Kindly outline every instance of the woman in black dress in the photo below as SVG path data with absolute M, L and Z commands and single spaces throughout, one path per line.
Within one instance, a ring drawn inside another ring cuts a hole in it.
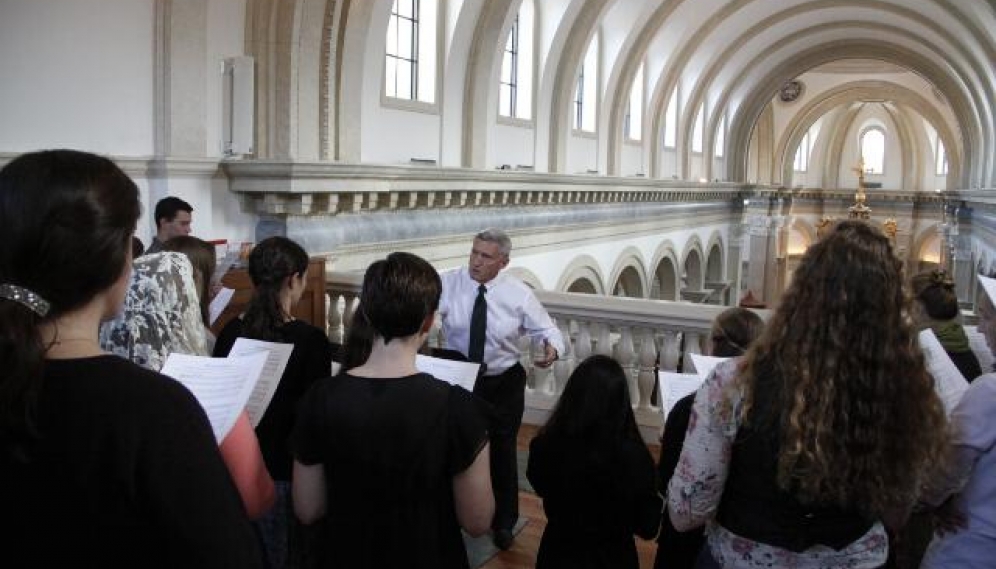
M 633 534 L 649 540 L 657 534 L 663 501 L 657 492 L 653 459 L 638 430 L 630 402 L 629 390 L 624 372 L 618 363 L 609 357 L 597 355 L 584 360 L 572 374 L 549 420 L 531 442 L 527 476 L 543 503 L 548 521 L 538 552 L 536 569 L 574 568 L 636 569 L 639 565 Z
M 324 519 L 324 556 L 319 566 L 339 569 L 392 567 L 462 569 L 469 565 L 459 528 L 474 536 L 487 532 L 494 512 L 486 424 L 469 392 L 419 372 L 415 367 L 416 353 L 429 335 L 442 288 L 439 276 L 429 263 L 409 253 L 394 253 L 372 264 L 365 273 L 359 308 L 373 333 L 369 356 L 361 365 L 316 383 L 302 399 L 293 436 L 294 456 L 293 495 L 295 512 L 306 525 Z
M 253 285 L 253 295 L 244 314 L 230 321 L 221 331 L 216 342 L 213 356 L 227 357 L 238 337 L 274 342 L 292 344 L 294 348 L 272 398 L 256 428 L 256 432 L 267 468 L 276 485 L 276 504 L 256 524 L 262 539 L 268 566 L 274 569 L 300 565 L 307 554 L 306 537 L 301 532 L 293 515 L 290 498 L 292 456 L 288 442 L 294 422 L 295 410 L 300 398 L 316 380 L 331 375 L 331 348 L 325 331 L 291 316 L 305 289 L 309 259 L 303 247 L 286 237 L 276 236 L 263 240 L 254 247 L 248 258 L 248 273 Z

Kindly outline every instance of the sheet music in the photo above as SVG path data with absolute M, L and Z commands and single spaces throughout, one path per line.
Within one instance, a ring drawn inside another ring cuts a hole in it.
M 209 305 L 209 322 L 212 326 L 230 302 L 236 290 L 226 287 L 222 287 L 211 301 Z
M 983 373 L 990 373 L 994 371 L 993 366 L 996 360 L 990 347 L 989 347 L 983 334 L 979 332 L 977 326 L 964 326 L 965 332 L 969 340 L 970 347 L 972 351 L 976 356 L 980 364 Z
M 927 370 L 935 380 L 935 388 L 945 407 L 946 413 L 950 413 L 968 387 L 968 383 L 947 354 L 932 330 L 928 328 L 920 332 L 918 336 L 920 346 L 925 358 Z
M 246 405 L 246 410 L 254 427 L 258 425 L 270 402 L 283 374 L 293 350 L 293 344 L 269 342 L 244 338 L 237 338 L 230 352 L 228 357 L 253 355 L 262 353 L 266 355 L 265 364 Z
M 462 387 L 468 391 L 473 392 L 480 366 L 480 363 L 457 361 L 416 354 L 416 368 L 420 371 L 431 375 L 450 384 Z
M 704 377 L 697 374 L 687 374 L 663 371 L 658 371 L 658 381 L 659 391 L 661 395 L 662 409 L 665 419 L 674 405 L 682 398 L 693 392 L 697 391 L 704 381 Z
M 177 380 L 192 392 L 205 411 L 211 424 L 216 440 L 220 443 L 232 428 L 238 416 L 243 409 L 266 362 L 266 354 L 262 353 L 234 358 L 217 358 L 171 353 L 160 372 Z
M 691 353 L 691 358 L 697 374 L 704 380 L 716 366 L 730 358 L 709 356 L 699 354 Z
M 232 250 L 231 246 L 229 246 L 228 251 L 223 257 L 219 257 L 214 271 L 211 277 L 210 284 L 218 284 L 227 272 L 240 258 L 240 253 L 238 249 Z

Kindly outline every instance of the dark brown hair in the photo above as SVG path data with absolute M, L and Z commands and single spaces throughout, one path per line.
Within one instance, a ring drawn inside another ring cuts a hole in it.
M 110 288 L 120 278 L 131 253 L 132 237 L 140 211 L 137 186 L 109 159 L 83 152 L 66 150 L 50 150 L 20 155 L 0 170 L 0 282 L 31 290 L 51 304 L 45 318 L 16 302 L 0 300 L 0 412 L 0 449 L 17 460 L 28 460 L 32 440 L 36 437 L 35 408 L 41 387 L 42 368 L 47 347 L 42 342 L 37 325 L 84 306 L 98 294 Z
M 913 503 L 928 467 L 940 461 L 946 451 L 947 425 L 944 411 L 918 348 L 909 315 L 909 297 L 903 285 L 902 266 L 886 236 L 865 223 L 848 221 L 841 223 L 806 252 L 783 298 L 758 341 L 748 352 L 740 377 L 745 394 L 744 418 L 758 425 L 770 425 L 779 430 L 778 486 L 806 502 L 833 504 L 879 518 L 902 510 Z M 754 391 L 760 382 L 774 391 L 770 416 L 759 416 L 751 410 Z
M 436 270 L 425 260 L 411 253 L 397 252 L 391 254 L 385 259 L 374 262 L 367 268 L 362 285 L 360 307 L 374 334 L 383 338 L 385 344 L 396 338 L 408 337 L 418 332 L 426 317 L 433 314 L 438 307 L 441 293 L 441 280 Z
M 163 244 L 163 250 L 182 253 L 188 258 L 192 265 L 195 284 L 198 293 L 201 316 L 205 326 L 209 326 L 209 298 L 211 284 L 210 280 L 216 266 L 216 251 L 213 245 L 196 237 L 185 235 L 171 238 Z
M 248 261 L 248 271 L 253 287 L 253 294 L 243 316 L 243 334 L 248 338 L 271 341 L 281 340 L 280 330 L 290 316 L 282 310 L 279 294 L 288 277 L 299 274 L 303 275 L 307 271 L 309 260 L 307 253 L 300 245 L 288 238 L 281 236 L 274 236 L 263 240 L 252 249 Z

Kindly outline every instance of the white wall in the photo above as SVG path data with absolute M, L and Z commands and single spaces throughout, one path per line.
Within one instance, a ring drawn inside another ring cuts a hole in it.
M 662 145 L 659 160 L 660 160 L 658 177 L 664 179 L 670 179 L 677 176 L 677 151 L 673 148 L 664 149 Z
M 0 89 L 0 150 L 17 152 L 43 148 L 68 147 L 115 155 L 142 156 L 153 153 L 153 0 L 3 0 L 0 4 L 0 75 L 3 85 Z
M 489 148 L 494 157 L 487 164 L 492 167 L 498 167 L 505 164 L 515 167 L 520 165 L 525 166 L 534 166 L 535 133 L 533 128 L 508 125 L 500 122 L 494 126 L 494 138 Z
M 642 147 L 639 143 L 624 142 L 621 151 L 621 158 L 619 174 L 623 176 L 632 176 L 638 174 L 642 174 L 649 177 L 649 165 L 644 165 L 644 155 Z
M 375 105 L 369 105 L 377 108 L 365 115 L 364 131 L 361 142 L 361 161 L 365 163 L 384 163 L 388 164 L 409 163 L 412 158 L 440 160 L 440 115 L 414 111 L 402 110 Z
M 594 135 L 579 135 L 572 133 L 568 138 L 566 164 L 565 173 L 569 174 L 586 173 L 590 170 L 598 170 L 597 157 L 597 150 L 598 142 Z
M 221 65 L 225 58 L 245 55 L 245 20 L 246 0 L 210 0 L 207 11 L 207 44 L 206 48 L 207 68 L 205 89 L 207 122 L 205 126 L 207 142 L 206 150 L 207 156 L 221 156 L 223 152 L 223 102 Z

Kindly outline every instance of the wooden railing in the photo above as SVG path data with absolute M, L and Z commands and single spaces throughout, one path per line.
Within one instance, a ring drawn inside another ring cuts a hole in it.
M 537 291 L 536 295 L 567 339 L 567 352 L 549 369 L 538 369 L 532 364 L 534 348 L 527 337 L 521 340 L 521 363 L 528 371 L 525 423 L 542 423 L 558 399 L 570 375 L 578 364 L 593 353 L 612 356 L 622 365 L 629 378 L 631 396 L 638 423 L 648 440 L 659 432 L 663 419 L 656 387 L 656 370 L 675 371 L 689 368 L 690 353 L 702 353 L 712 321 L 726 306 L 543 291 Z M 332 341 L 341 342 L 354 314 L 362 278 L 359 274 L 330 272 L 327 288 L 329 299 L 328 331 Z M 430 336 L 430 346 L 441 346 L 439 330 Z

